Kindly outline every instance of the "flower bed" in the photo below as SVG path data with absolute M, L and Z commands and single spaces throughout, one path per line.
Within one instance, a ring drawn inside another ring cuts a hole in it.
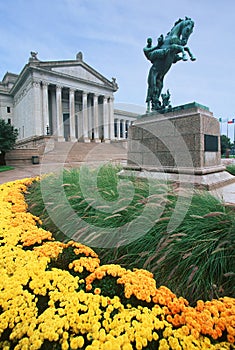
M 0 323 L 0 349 L 30 350 L 43 349 L 129 350 L 134 349 L 234 349 L 235 325 L 235 299 L 226 297 L 206 302 L 198 300 L 196 307 L 191 307 L 185 299 L 177 296 L 165 286 L 157 287 L 152 273 L 141 269 L 128 270 L 118 265 L 101 265 L 99 258 L 93 250 L 77 242 L 62 243 L 54 240 L 51 233 L 42 229 L 40 220 L 28 212 L 24 197 L 24 193 L 33 180 L 25 179 L 5 184 L 0 186 Z

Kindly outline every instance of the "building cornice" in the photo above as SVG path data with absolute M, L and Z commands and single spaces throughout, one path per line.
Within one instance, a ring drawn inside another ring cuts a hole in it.
M 35 72 L 42 73 L 44 74 L 44 81 L 46 81 L 45 75 L 46 74 L 49 76 L 54 76 L 52 77 L 58 76 L 62 78 L 67 79 L 74 82 L 83 83 L 85 84 L 89 83 L 89 85 L 93 86 L 100 87 L 111 90 L 114 92 L 115 91 L 113 88 L 112 82 L 111 82 L 107 80 L 106 81 L 104 86 L 102 83 L 95 82 L 90 80 L 88 80 L 78 77 L 76 77 L 71 75 L 56 71 L 52 70 L 50 70 L 40 67 L 33 67 L 33 71 Z M 50 83 L 49 81 L 46 82 Z M 61 81 L 60 84 L 61 86 Z
M 137 118 L 138 115 L 139 117 L 139 114 L 137 113 L 126 111 L 124 110 L 114 109 L 114 114 L 123 115 L 123 116 L 127 116 L 135 118 Z
M 32 76 L 35 71 L 44 75 L 42 80 L 46 81 L 50 84 L 50 81 L 47 81 L 45 77 L 45 74 L 49 76 L 55 77 L 56 76 L 70 80 L 71 82 L 75 82 L 84 84 L 89 82 L 89 85 L 110 90 L 113 92 L 117 91 L 118 87 L 114 78 L 112 81 L 111 81 L 106 78 L 94 69 L 84 62 L 80 60 L 53 61 L 40 61 L 36 60 L 32 61 L 25 65 L 21 72 L 18 76 L 14 85 L 8 92 L 13 96 L 24 83 L 30 74 Z M 51 69 L 55 68 L 70 67 L 75 67 L 77 66 L 81 66 L 90 73 L 103 82 L 103 84 L 78 77 L 74 76 L 64 73 L 53 70 Z
M 27 79 L 27 77 L 31 74 L 32 70 L 29 64 L 26 64 L 18 76 L 18 77 L 14 85 L 10 90 L 10 94 L 14 95 L 24 83 Z
M 117 86 L 114 87 L 113 80 L 111 81 L 109 80 L 97 71 L 82 60 L 63 60 L 61 61 L 40 61 L 30 62 L 31 66 L 36 67 L 34 68 L 38 67 L 46 69 L 48 71 L 52 71 L 52 68 L 72 67 L 80 66 L 87 70 L 90 73 L 108 85 L 116 91 L 117 90 Z
M 0 88 L 0 95 L 4 95 L 8 96 L 12 98 L 13 97 L 9 92 L 9 91 L 4 90 Z

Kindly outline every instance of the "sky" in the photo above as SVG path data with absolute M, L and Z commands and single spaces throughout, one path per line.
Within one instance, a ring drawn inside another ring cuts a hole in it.
M 81 50 L 85 62 L 110 80 L 115 77 L 119 86 L 118 90 L 115 94 L 115 107 L 144 113 L 146 109 L 145 103 L 147 87 L 147 78 L 151 63 L 144 57 L 143 50 L 147 38 L 152 37 L 155 44 L 160 34 L 166 35 L 178 18 L 191 17 L 195 23 L 194 30 L 188 41 L 188 46 L 197 59 L 193 62 L 189 60 L 186 62 L 180 61 L 173 65 L 165 77 L 163 91 L 170 90 L 171 96 L 171 103 L 173 107 L 194 101 L 208 107 L 216 118 L 222 118 L 221 129 L 222 134 L 228 135 L 233 142 L 235 133 L 235 124 L 227 124 L 227 120 L 235 119 L 235 0 L 229 0 L 85 0 L 0 0 L 0 81 L 7 71 L 18 75 L 28 61 L 31 51 L 38 51 L 38 58 L 42 61 L 75 59 L 77 53 Z

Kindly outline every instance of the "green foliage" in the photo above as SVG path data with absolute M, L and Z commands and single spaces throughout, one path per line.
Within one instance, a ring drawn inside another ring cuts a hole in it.
M 18 135 L 18 130 L 16 129 L 11 125 L 5 122 L 5 120 L 1 119 L 0 120 L 0 165 L 5 165 L 5 153 L 10 150 L 13 149 Z
M 151 261 L 151 268 L 155 274 L 156 279 L 170 288 L 173 287 L 175 292 L 183 295 L 193 303 L 198 299 L 208 300 L 214 298 L 225 296 L 229 296 L 234 297 L 235 293 L 235 220 L 234 212 L 227 208 L 208 193 L 203 194 L 196 194 L 193 198 L 192 203 L 183 222 L 175 232 L 169 233 L 163 242 L 163 246 L 156 258 Z
M 69 264 L 78 259 L 81 257 L 86 257 L 86 255 L 80 253 L 79 256 L 74 252 L 74 247 L 70 246 L 63 249 L 62 253 L 61 253 L 55 258 L 51 258 L 51 260 L 49 264 L 48 265 L 48 270 L 55 268 L 68 271 L 71 275 L 75 276 L 78 275 L 78 273 L 74 271 L 75 270 L 69 268 Z M 82 270 L 84 271 L 79 273 L 79 278 L 81 279 L 85 279 L 90 273 L 85 269 Z M 84 288 L 84 284 L 80 284 L 80 288 Z
M 7 123 L 2 119 L 0 119 L 0 149 L 2 152 L 6 152 L 12 149 L 13 149 L 14 146 L 18 135 L 18 130 L 16 129 L 11 125 Z
M 97 252 L 101 260 L 102 264 L 113 263 L 119 264 L 126 268 L 144 268 L 154 273 L 158 286 L 165 285 L 170 288 L 176 293 L 183 296 L 193 303 L 198 299 L 208 300 L 217 297 L 228 296 L 235 297 L 235 220 L 234 211 L 226 206 L 220 201 L 208 193 L 195 193 L 192 198 L 191 204 L 179 226 L 173 231 L 169 231 L 168 224 L 174 212 L 177 201 L 177 192 L 165 184 L 152 183 L 131 178 L 132 186 L 126 187 L 123 182 L 125 198 L 120 197 L 119 179 L 117 173 L 120 169 L 109 165 L 100 169 L 94 170 L 84 169 L 86 188 L 81 179 L 81 170 L 64 171 L 60 176 L 53 175 L 33 184 L 27 197 L 30 211 L 41 218 L 46 229 L 50 230 L 57 239 L 68 240 L 73 229 L 74 220 L 78 217 L 82 219 L 82 225 L 77 227 L 77 233 L 72 238 L 79 241 L 91 236 L 92 240 L 89 245 Z M 128 225 L 128 236 L 135 239 L 130 239 L 126 243 L 118 242 L 115 246 L 110 243 L 116 237 L 104 235 L 105 229 L 113 228 L 118 236 L 119 228 Z M 70 206 L 73 210 L 73 216 L 69 217 L 69 210 L 62 204 L 60 188 L 63 188 Z M 141 235 L 137 235 L 136 226 L 131 224 L 139 218 L 139 227 L 149 222 L 149 229 Z M 114 206 L 112 210 L 105 211 L 106 207 L 99 205 L 100 197 L 112 205 L 118 203 L 118 210 Z M 104 245 L 91 244 L 99 237 L 102 244 L 102 233 Z M 42 195 L 42 188 L 48 192 L 47 202 Z M 126 206 L 121 204 L 129 197 L 129 202 Z M 52 212 L 57 219 L 55 224 L 51 216 Z M 147 202 L 150 207 L 148 211 L 144 212 Z M 44 183 L 47 187 L 40 187 Z
M 230 138 L 229 138 L 225 135 L 221 135 L 220 139 L 221 145 L 221 154 L 225 154 L 226 153 L 226 149 L 231 149 L 232 145 Z
M 11 166 L 0 166 L 0 172 L 2 172 L 12 170 L 15 168 Z
M 226 170 L 230 173 L 235 176 L 235 164 L 230 164 L 226 166 Z
M 39 183 L 34 183 L 30 189 L 30 198 L 26 197 L 29 200 L 30 208 L 36 215 L 41 217 L 45 228 L 49 228 L 55 235 L 56 239 L 69 240 L 75 235 L 78 241 L 88 235 L 93 233 L 95 227 L 97 231 L 96 235 L 102 232 L 103 228 L 118 228 L 130 222 L 140 215 L 146 203 L 140 201 L 148 196 L 148 185 L 138 180 L 133 180 L 133 187 L 126 183 L 122 183 L 123 196 L 119 199 L 117 183 L 117 174 L 120 168 L 107 165 L 100 169 L 92 170 L 83 166 L 82 175 L 80 170 L 73 169 L 69 171 L 65 170 L 60 176 L 54 175 L 45 178 Z M 113 211 L 109 210 L 111 205 L 115 205 Z M 126 207 L 125 202 L 130 204 Z M 73 224 L 76 220 L 76 226 Z M 66 202 L 68 199 L 69 205 Z

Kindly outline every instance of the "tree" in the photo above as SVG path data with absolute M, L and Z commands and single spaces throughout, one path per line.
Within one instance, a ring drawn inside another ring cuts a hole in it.
M 220 142 L 221 140 L 221 154 L 225 154 L 226 153 L 226 149 L 231 149 L 232 146 L 230 138 L 229 138 L 225 135 L 221 135 Z
M 5 153 L 13 149 L 18 135 L 18 130 L 16 129 L 11 125 L 5 122 L 5 120 L 1 119 L 0 120 L 0 165 L 6 165 L 5 158 Z

